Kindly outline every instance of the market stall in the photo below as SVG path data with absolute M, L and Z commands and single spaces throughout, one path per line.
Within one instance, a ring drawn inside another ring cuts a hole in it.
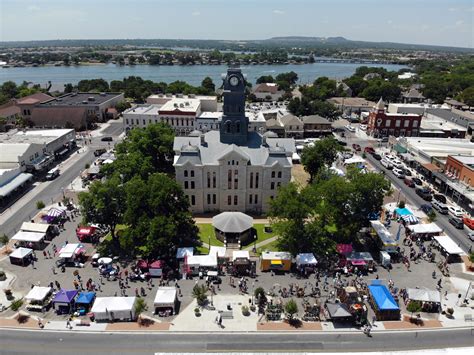
M 26 309 L 32 311 L 39 311 L 44 312 L 50 307 L 51 297 L 53 290 L 51 287 L 34 286 L 25 297 L 27 302 Z
M 351 253 L 347 255 L 346 260 L 350 267 L 351 265 L 353 269 L 357 269 L 363 271 L 373 272 L 375 269 L 375 265 L 374 260 L 372 256 L 369 252 L 360 252 L 352 251 Z
M 187 257 L 186 259 L 188 271 L 188 274 L 195 275 L 193 276 L 200 274 L 204 275 L 208 270 L 217 271 L 218 269 L 217 254 L 212 255 L 195 255 Z
M 374 240 L 379 250 L 385 251 L 391 253 L 398 253 L 397 249 L 398 245 L 396 241 L 391 234 L 387 229 L 380 221 L 376 220 L 377 221 L 370 221 L 371 226 L 370 233 L 371 236 Z
M 403 215 L 401 218 L 406 225 L 411 225 L 419 223 L 419 221 L 417 217 L 413 215 Z
M 33 250 L 29 248 L 26 248 L 20 247 L 16 249 L 9 255 L 10 261 L 10 263 L 16 265 L 25 266 L 29 265 L 32 259 L 33 255 Z
M 114 321 L 118 320 L 125 321 L 132 321 L 136 319 L 135 310 L 134 308 L 136 300 L 136 297 L 97 297 L 91 310 L 96 321 Z
M 54 296 L 52 302 L 53 308 L 57 314 L 71 314 L 74 309 L 75 302 L 75 298 L 79 292 L 76 290 L 68 290 L 60 289 Z
M 452 240 L 449 236 L 445 235 L 435 236 L 434 239 L 438 245 L 442 255 L 446 256 L 446 261 L 449 263 L 457 262 L 461 262 L 460 255 L 464 254 L 464 251 L 459 247 L 457 243 Z
M 85 260 L 85 248 L 83 244 L 77 243 L 72 243 L 70 244 L 66 244 L 59 250 L 58 257 L 57 265 L 65 266 L 73 264 L 75 266 L 80 266 Z
M 329 318 L 334 322 L 351 322 L 354 320 L 353 316 L 346 305 L 342 303 L 326 303 L 325 305 Z
M 443 230 L 436 224 L 435 223 L 431 223 L 427 224 L 418 224 L 406 226 L 411 236 L 415 238 L 428 239 L 441 234 Z
M 395 212 L 395 215 L 399 217 L 413 215 L 413 212 L 409 209 L 405 207 L 403 208 L 396 208 L 394 212 Z
M 92 242 L 96 241 L 96 230 L 97 228 L 93 226 L 82 226 L 76 229 L 76 235 L 78 238 L 80 242 L 85 242 L 87 241 Z
M 407 305 L 412 301 L 421 302 L 422 312 L 433 312 L 438 313 L 441 309 L 441 296 L 439 291 L 427 289 L 417 289 L 409 288 L 404 295 L 404 299 Z
M 292 257 L 290 253 L 286 252 L 262 252 L 260 259 L 260 267 L 261 271 L 290 271 L 292 263 Z
M 243 250 L 234 250 L 232 253 L 232 259 L 228 264 L 228 268 L 230 273 L 235 276 L 250 276 L 255 270 L 250 259 L 250 255 L 249 251 Z
M 314 272 L 317 264 L 317 261 L 313 253 L 301 253 L 296 256 L 296 265 L 297 269 L 301 274 L 308 275 Z
M 59 234 L 59 231 L 56 226 L 46 223 L 23 222 L 20 228 L 21 231 L 29 232 L 44 233 L 45 235 L 45 239 L 49 240 L 52 239 L 55 235 Z
M 219 265 L 223 265 L 227 260 L 228 262 L 228 258 L 226 255 L 226 247 L 222 246 L 223 247 L 217 246 L 210 246 L 209 253 L 210 255 L 215 254 L 217 255 Z
M 75 301 L 75 303 L 76 309 L 79 314 L 79 315 L 83 315 L 87 313 L 90 309 L 95 300 L 96 294 L 95 292 L 80 292 L 77 297 Z
M 42 249 L 45 245 L 44 241 L 45 233 L 35 232 L 21 231 L 21 230 L 15 234 L 11 239 L 14 241 L 17 246 L 24 247 L 37 250 Z
M 41 218 L 44 220 L 48 223 L 54 223 L 63 219 L 66 219 L 67 215 L 67 209 L 64 207 L 60 206 L 56 206 L 49 209 L 48 212 Z
M 148 264 L 149 275 L 152 277 L 161 277 L 163 274 L 164 267 L 165 265 L 163 261 L 159 260 L 155 260 Z
M 160 316 L 170 316 L 176 314 L 178 310 L 178 305 L 179 303 L 176 288 L 172 287 L 159 287 L 157 290 L 154 302 L 154 307 L 155 311 L 154 313 Z
M 369 295 L 369 301 L 374 311 L 377 321 L 400 320 L 400 309 L 398 305 L 385 285 L 368 285 Z

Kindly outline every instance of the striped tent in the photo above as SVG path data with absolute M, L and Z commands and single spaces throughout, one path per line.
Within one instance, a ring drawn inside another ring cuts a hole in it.
M 412 224 L 417 224 L 419 222 L 417 217 L 416 217 L 413 215 L 404 215 L 400 217 L 407 223 Z

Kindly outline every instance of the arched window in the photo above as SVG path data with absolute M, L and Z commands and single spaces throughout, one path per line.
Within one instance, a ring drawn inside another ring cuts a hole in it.
M 184 170 L 184 177 L 188 177 L 188 170 Z
M 271 176 L 271 178 L 275 178 L 275 171 L 272 171 Z
M 255 184 L 255 188 L 258 188 L 259 184 L 259 174 L 257 171 L 256 175 Z
M 231 133 L 231 123 L 230 121 L 226 121 L 225 126 L 225 132 L 227 133 Z
M 209 171 L 207 174 L 207 187 L 210 188 L 211 186 L 211 174 Z
M 213 172 L 213 188 L 216 188 L 216 172 Z
M 254 175 L 252 171 L 250 174 L 250 188 L 253 188 L 253 181 Z
M 283 172 L 279 171 L 277 176 L 279 177 L 277 178 L 282 178 L 282 173 Z

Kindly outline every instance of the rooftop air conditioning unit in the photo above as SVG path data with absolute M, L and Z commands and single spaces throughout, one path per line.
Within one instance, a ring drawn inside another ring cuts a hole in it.
M 82 104 L 87 104 L 88 102 L 89 101 L 86 100 L 82 101 Z
M 88 101 L 95 101 L 95 98 L 93 96 L 89 96 L 91 97 L 88 97 Z
M 106 93 L 105 92 L 101 92 L 100 95 L 101 96 L 106 96 Z

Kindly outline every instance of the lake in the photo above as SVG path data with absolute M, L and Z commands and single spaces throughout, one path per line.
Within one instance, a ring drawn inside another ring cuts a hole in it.
M 26 81 L 45 86 L 49 80 L 53 85 L 52 90 L 62 90 L 62 86 L 67 83 L 75 84 L 81 80 L 88 79 L 102 78 L 108 81 L 115 80 L 121 80 L 125 77 L 132 76 L 137 76 L 157 82 L 163 81 L 169 83 L 180 79 L 192 85 L 200 85 L 201 81 L 207 76 L 212 78 L 217 87 L 221 84 L 221 74 L 226 72 L 227 65 L 161 66 L 140 65 L 132 66 L 120 66 L 113 64 L 100 65 L 63 66 L 25 67 L 0 68 L 0 83 L 7 81 L 13 81 L 19 84 Z M 242 70 L 250 82 L 255 83 L 257 78 L 263 75 L 276 75 L 284 72 L 295 71 L 298 75 L 300 84 L 312 83 L 317 77 L 326 76 L 333 79 L 342 79 L 350 76 L 355 72 L 356 68 L 365 65 L 350 63 L 312 63 L 314 64 L 262 65 L 241 66 Z M 380 65 L 370 64 L 369 66 L 383 67 L 392 72 L 407 67 L 400 65 L 388 64 Z

